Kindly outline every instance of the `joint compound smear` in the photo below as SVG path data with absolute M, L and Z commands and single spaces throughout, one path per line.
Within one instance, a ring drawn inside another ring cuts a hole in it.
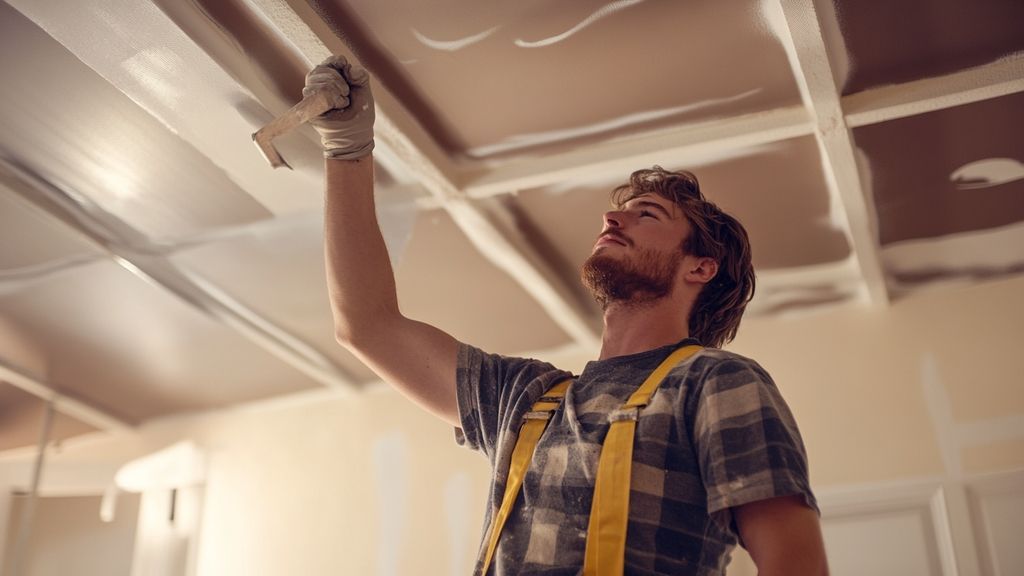
M 595 124 L 581 127 L 512 136 L 499 142 L 477 147 L 466 151 L 467 155 L 474 158 L 481 158 L 500 153 L 576 138 L 604 133 L 708 107 L 734 102 L 751 96 L 760 92 L 762 88 L 756 88 L 733 96 L 710 99 L 684 105 L 663 109 L 639 112 Z
M 993 187 L 1024 179 L 1024 163 L 1012 158 L 989 158 L 964 164 L 950 175 L 950 181 L 954 183 L 958 189 L 965 190 Z
M 479 42 L 490 36 L 500 28 L 499 25 L 489 29 L 473 35 L 459 39 L 445 41 L 433 39 L 426 36 L 414 28 L 409 28 L 416 39 L 423 45 L 436 50 L 453 52 Z
M 533 41 L 518 39 L 514 41 L 515 45 L 524 48 L 536 48 L 551 45 L 562 41 L 576 34 L 597 21 L 606 17 L 616 12 L 640 3 L 645 0 L 617 0 L 619 1 L 609 3 L 597 10 L 570 29 L 560 34 L 544 39 Z

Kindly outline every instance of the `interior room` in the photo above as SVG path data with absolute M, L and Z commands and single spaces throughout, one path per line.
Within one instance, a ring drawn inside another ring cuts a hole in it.
M 458 445 L 454 429 L 396 391 L 336 341 L 324 265 L 324 163 L 317 133 L 306 124 L 272 141 L 289 168 L 272 168 L 251 135 L 300 101 L 306 72 L 329 56 L 341 53 L 373 75 L 377 215 L 395 274 L 401 311 L 488 352 L 543 360 L 578 374 L 602 347 L 602 310 L 580 283 L 580 265 L 590 254 L 614 189 L 638 168 L 694 171 L 706 196 L 745 224 L 758 285 L 730 351 L 754 359 L 770 373 L 801 427 L 832 575 L 1008 576 L 1024 571 L 1024 371 L 1015 361 L 1024 344 L 1024 7 L 1020 0 L 934 0 L 928 3 L 834 0 L 473 2 L 394 0 L 3 0 L 0 4 L 0 547 L 0 573 L 6 576 L 373 574 L 471 574 L 481 542 L 491 467 L 486 457 Z M 728 576 L 757 574 L 749 554 L 737 547 Z

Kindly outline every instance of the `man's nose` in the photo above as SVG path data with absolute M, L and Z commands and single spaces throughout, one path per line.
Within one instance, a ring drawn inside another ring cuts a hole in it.
M 625 222 L 625 214 L 620 211 L 609 211 L 604 214 L 603 220 L 606 228 L 621 228 Z

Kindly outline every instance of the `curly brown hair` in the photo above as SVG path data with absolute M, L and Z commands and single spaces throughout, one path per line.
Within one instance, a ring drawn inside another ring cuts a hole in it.
M 696 176 L 688 171 L 668 171 L 657 165 L 652 168 L 638 170 L 632 173 L 628 183 L 617 187 L 612 194 L 612 202 L 618 210 L 632 199 L 645 194 L 656 194 L 678 205 L 691 225 L 692 231 L 680 247 L 684 253 L 714 259 L 719 267 L 716 275 L 700 292 L 688 318 L 689 334 L 706 346 L 719 348 L 735 338 L 743 314 L 755 291 L 755 277 L 748 234 L 741 224 L 703 196 Z

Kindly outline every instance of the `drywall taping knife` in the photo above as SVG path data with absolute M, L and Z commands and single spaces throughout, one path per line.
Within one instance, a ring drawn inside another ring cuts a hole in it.
M 273 168 L 286 167 L 291 168 L 272 144 L 273 139 L 314 118 L 332 109 L 332 104 L 325 91 L 321 90 L 311 94 L 253 134 L 252 138 L 257 147 Z

